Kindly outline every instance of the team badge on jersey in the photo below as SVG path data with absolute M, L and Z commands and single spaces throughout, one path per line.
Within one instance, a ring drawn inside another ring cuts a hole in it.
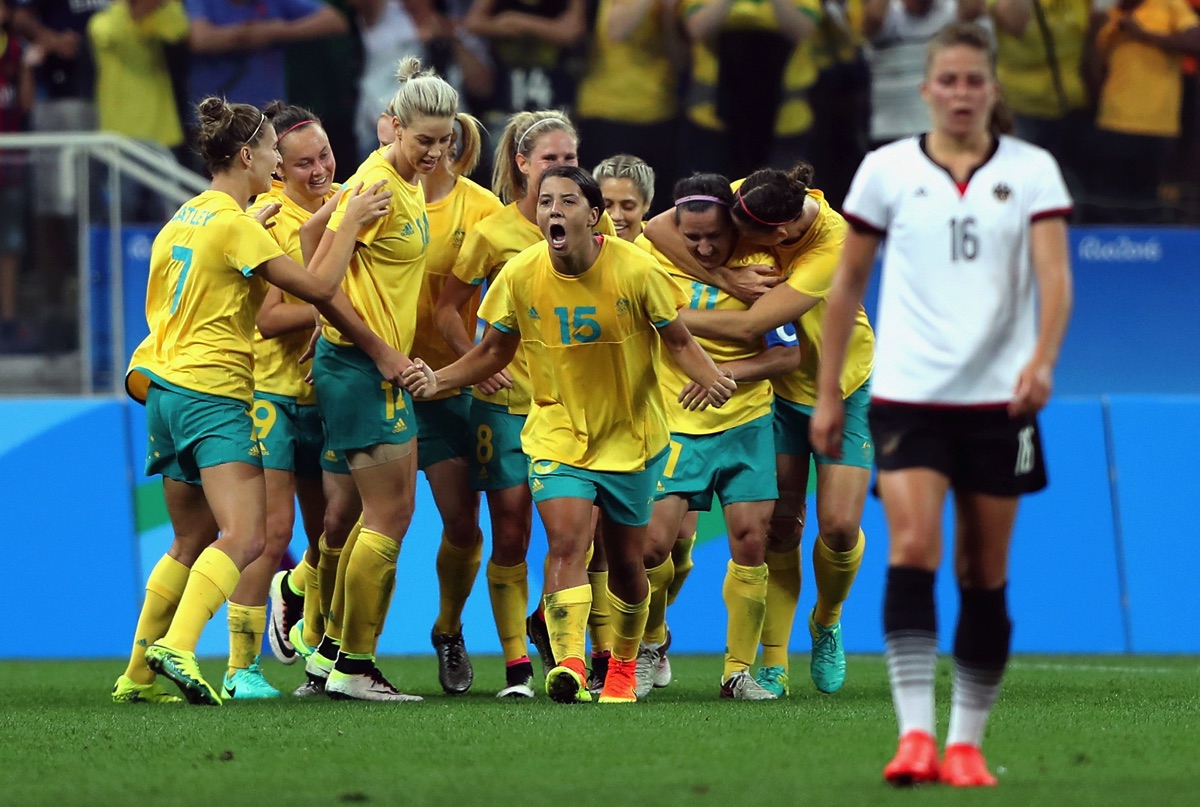
M 1010 186 L 1002 182 L 996 185 L 993 189 L 993 193 L 996 199 L 1002 202 L 1006 202 L 1012 193 Z
M 625 298 L 621 298 L 616 303 L 616 310 L 618 315 L 625 316 L 629 314 L 630 312 L 631 305 L 629 300 Z
M 452 235 L 452 244 L 456 249 L 461 248 L 465 237 L 465 230 L 460 228 L 455 230 Z

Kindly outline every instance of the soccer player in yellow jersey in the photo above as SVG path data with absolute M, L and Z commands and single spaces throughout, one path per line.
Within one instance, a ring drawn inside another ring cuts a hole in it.
M 533 672 L 526 645 L 528 594 L 526 557 L 530 540 L 533 507 L 528 482 L 528 460 L 521 447 L 520 434 L 530 409 L 530 383 L 524 348 L 519 346 L 512 362 L 497 375 L 475 386 L 470 423 L 476 439 L 472 468 L 472 485 L 486 492 L 492 532 L 492 556 L 487 567 L 489 591 L 506 665 L 506 685 L 497 695 L 501 697 L 534 697 L 530 684 Z M 466 236 L 452 276 L 447 278 L 436 307 L 435 318 L 448 347 L 460 357 L 474 348 L 474 328 L 465 324 L 460 311 L 477 294 L 484 281 L 492 282 L 511 257 L 545 239 L 536 222 L 536 198 L 528 188 L 536 188 L 544 171 L 558 165 L 577 165 L 578 138 L 569 119 L 559 111 L 520 112 L 511 118 L 495 151 L 493 190 L 506 206 L 477 224 Z M 546 635 L 544 622 L 537 613 L 528 620 L 528 631 L 535 640 Z M 547 641 L 539 647 L 547 670 L 553 666 Z M 614 234 L 611 222 L 606 215 L 597 227 L 601 233 Z M 605 583 L 601 574 L 594 578 L 601 592 Z
M 336 292 L 351 256 L 356 230 L 383 215 L 391 196 L 374 185 L 367 193 L 346 195 L 347 227 L 307 269 L 293 261 L 245 208 L 251 196 L 268 192 L 279 159 L 273 125 L 253 106 L 209 98 L 199 104 L 199 149 L 213 175 L 212 188 L 184 204 L 157 235 L 152 250 L 146 309 L 150 333 L 132 357 L 126 382 L 130 395 L 146 404 L 148 436 L 146 474 L 162 474 L 166 504 L 175 534 L 173 545 L 150 573 L 129 665 L 112 690 L 116 702 L 160 702 L 173 699 L 156 684 L 154 673 L 164 674 L 178 685 L 190 703 L 220 705 L 220 694 L 201 676 L 193 650 L 205 625 L 235 589 L 242 571 L 260 555 L 265 544 L 266 498 L 260 443 L 255 439 L 250 411 L 254 387 L 252 329 L 268 282 L 317 306 L 378 362 L 395 362 L 394 352 L 336 302 Z
M 793 331 L 787 338 L 746 342 L 729 339 L 697 339 L 710 356 L 740 383 L 737 392 L 723 409 L 695 412 L 668 406 L 671 444 L 648 532 L 646 563 L 650 587 L 650 613 L 638 660 L 638 696 L 646 696 L 659 683 L 668 591 L 673 577 L 673 549 L 686 513 L 710 510 L 714 494 L 721 500 L 732 555 L 723 590 L 729 616 L 721 697 L 748 700 L 769 700 L 777 697 L 751 678 L 750 670 L 760 642 L 768 583 L 766 552 L 768 526 L 777 499 L 771 379 L 799 368 L 801 355 Z M 733 201 L 728 180 L 717 174 L 698 174 L 676 183 L 674 213 L 693 258 L 706 265 L 742 266 L 772 262 L 754 245 L 738 244 L 729 208 Z M 638 241 L 660 261 L 689 299 L 688 310 L 745 310 L 748 305 L 678 269 L 644 237 Z M 665 393 L 687 383 L 672 364 L 664 363 L 658 372 Z
M 343 613 L 333 615 L 340 623 L 340 640 L 327 633 L 305 670 L 313 674 L 329 669 L 324 691 L 335 698 L 401 702 L 421 699 L 397 690 L 374 664 L 376 640 L 390 604 L 401 541 L 410 523 L 415 503 L 416 461 L 416 425 L 407 393 L 395 384 L 402 369 L 410 364 L 430 229 L 420 180 L 435 171 L 452 142 L 458 107 L 458 92 L 431 71 L 423 71 L 417 58 L 401 60 L 397 75 L 400 86 L 389 105 L 395 141 L 369 156 L 354 176 L 365 181 L 383 180 L 393 193 L 389 214 L 361 233 L 342 289 L 361 318 L 397 352 L 397 363 L 381 372 L 333 323 L 327 323 L 317 345 L 313 369 L 319 408 L 326 431 L 328 447 L 345 455 L 363 503 L 362 525 L 354 541 L 344 549 Z M 317 258 L 342 228 L 343 210 L 339 204 L 317 251 Z
M 744 240 L 772 249 L 787 274 L 786 282 L 766 294 L 746 312 L 698 312 L 687 320 L 700 334 L 751 339 L 789 322 L 798 322 L 803 339 L 810 347 L 798 372 L 776 380 L 776 434 L 782 511 L 776 514 L 781 531 L 796 523 L 795 539 L 775 542 L 773 602 L 767 603 L 770 631 L 764 630 L 764 667 L 758 677 L 786 692 L 787 641 L 795 608 L 792 592 L 799 590 L 799 558 L 793 554 L 801 536 L 793 514 L 802 514 L 811 456 L 816 465 L 818 535 L 811 552 L 818 599 L 807 623 L 813 643 L 809 674 L 820 691 L 830 693 L 840 689 L 845 680 L 845 658 L 839 617 L 859 568 L 865 546 L 861 521 L 874 453 L 866 420 L 875 336 L 863 309 L 859 307 L 842 383 L 848 411 L 841 457 L 833 458 L 814 451 L 808 437 L 808 424 L 816 402 L 815 383 L 821 352 L 825 305 L 846 233 L 845 220 L 828 206 L 820 192 L 810 188 L 813 169 L 803 162 L 787 173 L 773 168 L 753 173 L 737 188 L 732 213 Z
M 275 696 L 252 661 L 261 643 L 263 611 L 269 587 L 271 609 L 268 635 L 273 653 L 283 663 L 292 664 L 299 654 L 306 657 L 324 632 L 324 614 L 329 610 L 338 558 L 345 533 L 332 532 L 332 542 L 323 535 L 327 509 L 347 510 L 339 520 L 354 522 L 362 508 L 344 462 L 324 452 L 323 433 L 312 386 L 305 380 L 311 365 L 299 359 L 307 350 L 316 315 L 312 306 L 272 286 L 256 318 L 255 349 L 255 399 L 252 413 L 262 453 L 267 492 L 267 547 L 261 557 L 246 569 L 230 601 L 231 657 L 224 695 L 236 699 Z M 264 111 L 276 130 L 282 180 L 273 182 L 271 191 L 257 197 L 250 213 L 269 208 L 277 210 L 269 233 L 294 261 L 306 263 L 304 239 L 310 256 L 337 201 L 333 177 L 337 165 L 323 126 L 308 109 L 273 101 Z M 297 500 L 309 542 L 308 550 L 294 570 L 275 572 L 292 536 Z M 307 683 L 296 694 L 313 694 Z
M 654 197 L 655 175 L 654 169 L 640 158 L 625 153 L 602 160 L 593 170 L 593 175 L 601 188 L 607 213 L 612 220 L 617 236 L 633 243 L 642 232 L 644 219 L 651 206 Z
M 805 431 L 815 400 L 814 385 L 819 361 L 824 304 L 845 236 L 846 224 L 817 190 L 810 188 L 811 167 L 801 163 L 791 173 L 772 169 L 756 172 L 736 187 L 732 213 L 742 239 L 771 250 L 787 279 L 761 296 L 748 311 L 684 311 L 684 319 L 698 336 L 753 340 L 788 322 L 798 322 L 802 338 L 811 345 L 798 372 L 772 380 L 776 396 L 776 443 L 779 498 L 772 521 L 767 561 L 769 571 L 766 621 L 763 630 L 763 665 L 755 676 L 759 683 L 780 697 L 788 693 L 788 644 L 800 588 L 800 542 L 811 457 L 817 464 L 818 535 L 812 554 L 818 601 L 808 621 L 813 646 L 809 672 L 819 690 L 832 693 L 844 684 L 845 662 L 840 623 L 840 613 L 861 563 L 865 540 L 860 524 L 874 454 L 865 419 L 875 338 L 863 311 L 859 316 L 844 380 L 848 408 L 857 414 L 847 420 L 845 454 L 836 460 L 813 452 Z M 729 290 L 732 280 L 726 272 L 703 267 L 688 257 L 683 237 L 665 213 L 646 225 L 652 241 L 689 273 Z
M 418 466 L 425 474 L 444 525 L 436 563 L 440 594 L 439 611 L 430 636 L 439 662 L 439 681 L 446 694 L 464 694 L 473 683 L 473 668 L 464 643 L 461 616 L 480 566 L 484 538 L 479 528 L 479 493 L 472 488 L 469 459 L 475 448 L 470 422 L 471 396 L 468 390 L 445 390 L 433 399 L 413 402 L 418 428 Z M 436 370 L 457 358 L 437 328 L 434 308 L 454 268 L 467 233 L 480 222 L 503 207 L 494 194 L 466 177 L 478 163 L 482 137 L 472 118 L 460 116 L 462 133 L 434 171 L 422 178 L 430 235 L 420 296 L 412 355 Z M 464 327 L 475 328 L 479 298 L 474 294 L 458 311 Z
M 576 166 L 558 166 L 544 173 L 538 192 L 538 225 L 548 241 L 521 252 L 497 277 L 479 312 L 493 326 L 465 357 L 436 373 L 418 363 L 405 370 L 405 382 L 416 396 L 489 378 L 509 362 L 522 341 L 530 358 L 532 407 L 520 439 L 529 458 L 529 484 L 546 528 L 551 557 L 545 609 L 556 665 L 547 678 L 545 688 L 552 699 L 567 703 L 592 700 L 585 683 L 584 634 L 593 592 L 586 575 L 586 552 L 593 538 L 592 513 L 594 503 L 600 507 L 610 572 L 607 590 L 612 610 L 613 649 L 600 702 L 635 702 L 636 653 L 645 623 L 648 591 L 642 556 L 654 489 L 668 453 L 665 408 L 657 380 L 656 357 L 662 343 L 698 387 L 683 403 L 688 406 L 723 405 L 737 387 L 732 379 L 721 373 L 677 319 L 684 296 L 652 258 L 630 243 L 593 234 L 604 202 L 594 178 Z

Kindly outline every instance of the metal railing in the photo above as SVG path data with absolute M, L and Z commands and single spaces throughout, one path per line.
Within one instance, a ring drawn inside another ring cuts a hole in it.
M 123 296 L 124 245 L 121 233 L 125 226 L 122 196 L 127 182 L 132 181 L 175 207 L 209 187 L 208 180 L 182 166 L 169 156 L 133 139 L 110 133 L 87 132 L 0 134 L 0 153 L 31 152 L 51 149 L 57 152 L 56 171 L 50 172 L 56 183 L 54 193 L 61 199 L 73 199 L 79 241 L 77 262 L 78 286 L 79 394 L 120 392 L 126 359 Z M 105 219 L 108 227 L 108 270 L 111 370 L 107 384 L 94 377 L 96 360 L 89 345 L 93 335 L 92 269 L 93 261 L 90 233 L 93 225 Z M 107 214 L 93 217 L 93 162 L 109 168 L 102 182 L 107 186 Z

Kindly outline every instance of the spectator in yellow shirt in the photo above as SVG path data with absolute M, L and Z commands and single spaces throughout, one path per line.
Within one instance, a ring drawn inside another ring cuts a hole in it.
M 1092 157 L 1103 169 L 1092 176 L 1092 193 L 1103 200 L 1110 200 L 1119 221 L 1156 221 L 1160 214 L 1157 193 L 1170 147 L 1181 131 L 1182 58 L 1187 55 L 1200 55 L 1200 19 L 1185 0 L 1119 0 L 1097 35 L 1094 51 L 1095 67 L 1101 78 L 1097 122 L 1097 146 Z

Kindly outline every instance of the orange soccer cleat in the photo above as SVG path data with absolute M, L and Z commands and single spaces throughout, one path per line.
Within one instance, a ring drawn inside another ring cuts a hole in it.
M 608 670 L 603 688 L 600 693 L 599 703 L 636 703 L 638 699 L 636 692 L 637 679 L 636 674 L 637 663 L 636 659 L 627 661 L 618 659 L 614 656 L 610 658 Z
M 940 782 L 956 787 L 995 787 L 999 782 L 989 771 L 984 757 L 978 747 L 966 743 L 948 745 L 945 750 L 944 759 L 941 766 Z
M 939 781 L 939 767 L 936 741 L 931 735 L 923 731 L 912 730 L 905 733 L 900 739 L 897 751 L 894 757 L 885 768 L 883 773 L 885 781 L 894 786 L 903 787 L 935 782 Z

